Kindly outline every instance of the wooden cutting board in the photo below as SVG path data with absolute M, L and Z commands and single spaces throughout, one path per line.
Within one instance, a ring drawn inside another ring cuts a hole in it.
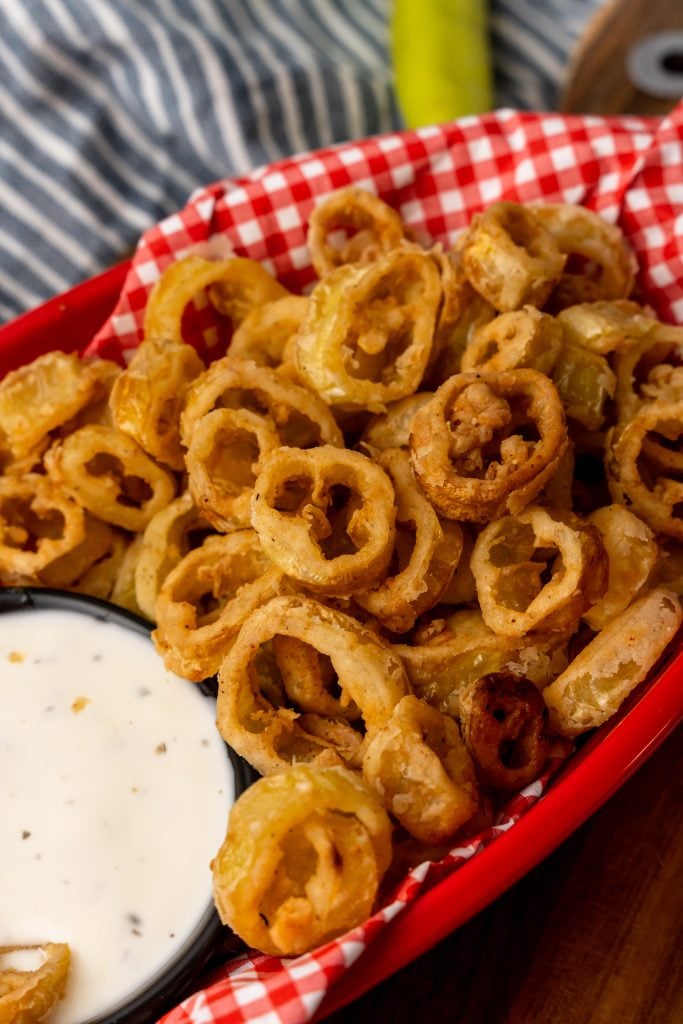
M 631 114 L 658 115 L 668 112 L 683 95 L 683 0 L 608 0 L 589 24 L 574 55 L 560 102 L 560 110 L 567 113 Z M 634 75 L 629 70 L 629 60 L 634 60 L 649 85 L 647 90 L 634 84 Z M 659 96 L 654 94 L 662 78 L 671 83 L 673 95 Z M 649 57 L 643 50 L 645 42 L 652 46 L 652 36 L 667 32 L 668 40 L 662 39 L 655 43 Z

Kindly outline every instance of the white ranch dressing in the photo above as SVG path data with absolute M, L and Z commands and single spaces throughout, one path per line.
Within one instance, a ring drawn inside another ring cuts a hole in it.
M 50 1024 L 80 1024 L 116 1005 L 163 968 L 193 932 L 211 902 L 210 862 L 224 838 L 229 807 L 234 802 L 234 781 L 226 749 L 215 728 L 215 705 L 194 686 L 167 672 L 149 640 L 118 624 L 101 622 L 73 611 L 32 610 L 0 613 L 0 946 L 48 941 L 69 943 L 73 955 L 66 995 L 49 1018 Z

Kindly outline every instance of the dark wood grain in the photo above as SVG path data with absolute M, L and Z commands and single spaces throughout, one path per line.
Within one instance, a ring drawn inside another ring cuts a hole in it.
M 462 1024 L 676 1024 L 683 1021 L 683 749 L 680 732 L 672 737 L 619 793 L 556 852 L 485 911 L 429 952 L 351 1005 L 328 1017 L 329 1024 L 367 1024 L 380 1021 Z
M 669 112 L 675 101 L 651 97 L 640 91 L 630 82 L 626 69 L 626 55 L 635 43 L 646 36 L 656 32 L 683 29 L 683 3 L 679 0 L 609 0 L 600 9 L 594 20 L 589 24 L 573 57 L 559 109 L 568 113 L 622 114 L 660 115 Z

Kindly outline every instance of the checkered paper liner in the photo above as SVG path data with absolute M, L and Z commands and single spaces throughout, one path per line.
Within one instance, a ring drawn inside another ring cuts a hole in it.
M 152 287 L 168 264 L 190 252 L 220 257 L 232 252 L 258 260 L 295 293 L 307 288 L 315 278 L 306 244 L 306 225 L 315 202 L 332 191 L 353 183 L 373 191 L 398 210 L 419 241 L 432 239 L 450 246 L 475 213 L 498 200 L 580 203 L 621 226 L 640 264 L 639 289 L 664 320 L 683 320 L 683 102 L 664 120 L 637 118 L 566 117 L 504 111 L 414 131 L 389 134 L 286 159 L 238 179 L 221 181 L 195 192 L 186 207 L 148 230 L 141 239 L 115 309 L 86 352 L 117 359 L 141 341 L 144 308 Z M 202 354 L 212 358 L 224 353 L 228 327 L 207 303 L 190 311 L 183 328 Z
M 664 320 L 683 321 L 683 107 L 682 103 L 665 119 L 580 117 L 523 113 L 506 110 L 415 131 L 390 134 L 286 159 L 238 179 L 221 181 L 195 192 L 185 208 L 147 231 L 140 240 L 114 311 L 85 352 L 119 360 L 141 341 L 144 307 L 154 283 L 169 263 L 191 252 L 221 258 L 232 253 L 260 261 L 294 293 L 308 288 L 315 279 L 306 245 L 307 218 L 318 199 L 351 183 L 373 190 L 399 212 L 418 240 L 452 243 L 474 214 L 497 200 L 579 203 L 620 225 L 637 256 L 640 268 L 638 290 Z M 412 870 L 383 908 L 360 927 L 308 954 L 288 960 L 251 952 L 235 958 L 204 982 L 204 987 L 162 1018 L 162 1024 L 301 1024 L 312 1019 L 329 988 L 360 956 L 365 955 L 387 924 L 437 880 L 461 867 L 511 826 L 538 800 L 567 751 L 561 747 L 544 776 L 510 801 L 492 828 L 457 847 L 439 864 L 424 864 Z M 223 354 L 230 330 L 207 302 L 195 301 L 182 323 L 185 335 L 208 359 Z

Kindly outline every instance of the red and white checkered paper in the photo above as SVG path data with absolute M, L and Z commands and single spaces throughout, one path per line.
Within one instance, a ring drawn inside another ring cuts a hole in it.
M 114 312 L 87 349 L 87 353 L 118 359 L 141 341 L 144 308 L 152 286 L 169 263 L 193 251 L 220 258 L 231 252 L 261 261 L 287 287 L 298 293 L 315 279 L 305 242 L 308 217 L 318 199 L 350 183 L 369 188 L 398 210 L 418 238 L 452 244 L 475 212 L 498 200 L 581 203 L 620 225 L 639 259 L 639 291 L 663 319 L 683 322 L 683 103 L 664 119 L 571 117 L 503 111 L 439 126 L 386 135 L 287 159 L 238 179 L 218 182 L 195 193 L 184 209 L 143 234 Z M 452 851 L 439 865 L 422 865 L 411 872 L 385 907 L 355 930 L 307 955 L 288 960 L 257 954 L 245 954 L 227 964 L 202 989 L 164 1017 L 162 1024 L 299 1024 L 311 1020 L 328 989 L 359 956 L 365 955 L 384 926 L 435 881 L 460 867 L 514 823 L 538 799 L 559 761 L 555 759 L 545 776 L 511 801 L 493 828 Z M 230 333 L 208 304 L 196 304 L 183 323 L 186 335 L 209 359 L 222 354 Z

